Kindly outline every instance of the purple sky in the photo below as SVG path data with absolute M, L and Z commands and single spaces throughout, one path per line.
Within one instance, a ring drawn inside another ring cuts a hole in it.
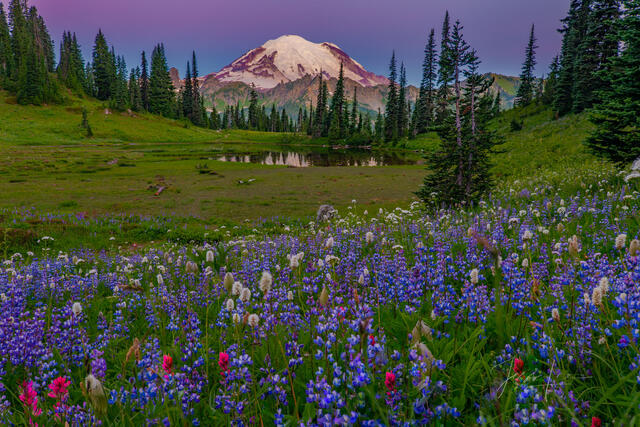
M 386 75 L 392 49 L 396 50 L 397 57 L 406 63 L 409 83 L 419 83 L 424 46 L 429 29 L 434 27 L 438 33 L 446 8 L 453 18 L 462 20 L 466 40 L 477 50 L 482 61 L 482 70 L 518 76 L 531 23 L 535 23 L 539 46 L 537 74 L 546 73 L 549 64 L 560 48 L 559 21 L 567 12 L 570 0 L 261 0 L 106 0 L 31 0 L 43 16 L 57 44 L 64 30 L 76 31 L 87 60 L 97 29 L 101 28 L 118 53 L 124 54 L 129 68 L 138 64 L 140 50 L 150 51 L 156 42 L 164 42 L 170 65 L 178 67 L 182 76 L 192 49 L 196 50 L 201 74 L 217 71 L 247 51 L 283 34 L 296 34 L 315 42 L 329 41 L 334 43 L 372 72 Z

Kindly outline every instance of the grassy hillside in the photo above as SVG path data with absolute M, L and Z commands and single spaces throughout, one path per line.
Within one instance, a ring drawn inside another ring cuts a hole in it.
M 609 165 L 588 152 L 583 142 L 594 127 L 588 120 L 586 114 L 566 116 L 555 120 L 553 113 L 547 106 L 532 105 L 525 108 L 520 108 L 504 112 L 492 123 L 491 127 L 505 137 L 505 143 L 498 148 L 501 153 L 494 156 L 494 173 L 498 181 L 538 178 L 550 173 L 558 174 L 577 169 L 598 169 Z M 523 128 L 519 131 L 511 131 L 510 124 L 513 119 L 522 122 Z
M 34 145 L 45 144 L 53 144 L 133 142 L 262 142 L 277 143 L 306 140 L 306 136 L 301 136 L 243 131 L 215 131 L 196 127 L 184 121 L 167 119 L 152 114 L 109 111 L 107 115 L 106 104 L 90 99 L 71 98 L 67 104 L 37 107 L 16 105 L 15 98 L 10 96 L 5 91 L 0 91 L 0 143 L 13 143 Z M 85 130 L 80 127 L 83 107 L 87 109 L 89 123 L 93 132 L 93 138 L 87 138 Z

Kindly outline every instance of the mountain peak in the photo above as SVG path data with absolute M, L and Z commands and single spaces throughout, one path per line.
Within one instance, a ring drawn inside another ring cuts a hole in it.
M 275 39 L 269 40 L 259 47 L 249 51 L 214 75 L 216 79 L 222 82 L 240 82 L 252 84 L 261 89 L 270 89 L 281 83 L 294 81 L 308 75 L 314 76 L 322 71 L 324 76 L 328 78 L 338 77 L 341 62 L 343 64 L 345 77 L 355 81 L 365 87 L 388 83 L 386 78 L 367 71 L 364 67 L 354 60 L 335 44 L 326 42 L 322 43 L 316 43 L 309 41 L 298 35 L 284 35 Z

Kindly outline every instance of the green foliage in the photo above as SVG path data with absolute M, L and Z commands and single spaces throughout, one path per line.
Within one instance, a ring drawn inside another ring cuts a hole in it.
M 579 43 L 574 68 L 575 75 L 574 87 L 572 95 L 573 101 L 573 112 L 578 113 L 590 108 L 598 102 L 598 92 L 610 90 L 606 80 L 602 79 L 602 74 L 607 72 L 609 59 L 617 56 L 619 39 L 616 35 L 616 25 L 620 17 L 620 0 L 593 0 L 588 15 L 584 36 Z
M 344 139 L 347 133 L 347 124 L 344 119 L 345 118 L 346 106 L 344 94 L 344 79 L 343 66 L 341 62 L 338 81 L 337 82 L 329 112 L 330 121 L 330 125 L 328 134 L 329 140 L 334 141 Z
M 524 121 L 520 121 L 515 118 L 510 122 L 510 128 L 512 132 L 517 132 L 522 130 L 524 125 Z
M 419 94 L 413 114 L 412 123 L 413 127 L 412 132 L 413 136 L 427 132 L 432 125 L 435 110 L 434 99 L 435 84 L 437 76 L 436 67 L 437 69 L 437 59 L 435 35 L 435 30 L 431 29 L 428 40 L 424 50 L 425 56 L 423 62 L 423 71 Z
M 58 79 L 69 88 L 79 94 L 84 92 L 86 85 L 85 66 L 75 33 L 73 35 L 69 32 L 64 32 L 62 40 L 60 43 L 60 57 L 57 69 Z
M 384 123 L 384 140 L 387 142 L 397 142 L 399 135 L 399 130 L 398 126 L 400 114 L 400 103 L 397 91 L 397 71 L 395 54 L 394 50 L 389 67 L 389 82 Z
M 535 80 L 534 71 L 536 63 L 535 54 L 535 49 L 537 48 L 535 34 L 535 26 L 532 24 L 528 43 L 525 54 L 525 60 L 522 66 L 522 71 L 520 75 L 521 84 L 518 89 L 515 102 L 516 105 L 527 105 L 534 99 L 534 84 Z
M 110 51 L 105 37 L 100 29 L 96 36 L 94 44 L 92 57 L 93 77 L 96 93 L 96 97 L 100 100 L 107 100 L 111 98 L 114 87 L 117 72 L 115 58 Z
M 500 142 L 500 138 L 488 128 L 489 121 L 493 116 L 494 99 L 485 93 L 494 82 L 477 73 L 480 62 L 476 54 L 463 39 L 461 23 L 456 20 L 448 44 L 448 61 L 453 70 L 455 95 L 452 108 L 455 114 L 448 117 L 437 129 L 442 143 L 439 149 L 426 156 L 429 173 L 425 178 L 423 185 L 417 194 L 425 203 L 438 207 L 462 203 L 471 203 L 480 199 L 489 189 L 492 183 L 490 172 L 491 163 L 489 158 L 494 146 Z M 461 79 L 463 73 L 467 80 L 463 96 L 461 88 Z
M 153 50 L 151 58 L 151 69 L 149 83 L 149 111 L 156 114 L 166 117 L 175 117 L 175 109 L 174 88 L 170 76 L 163 44 L 158 44 Z
M 627 162 L 640 157 L 640 84 L 638 73 L 640 69 L 640 0 L 630 0 L 625 2 L 625 15 L 619 24 L 616 39 L 620 39 L 623 44 L 621 54 L 610 58 L 607 67 L 598 73 L 597 78 L 602 80 L 603 88 L 597 92 L 600 102 L 595 105 L 590 116 L 591 121 L 596 125 L 596 129 L 589 137 L 586 142 L 587 146 L 596 153 L 616 162 Z

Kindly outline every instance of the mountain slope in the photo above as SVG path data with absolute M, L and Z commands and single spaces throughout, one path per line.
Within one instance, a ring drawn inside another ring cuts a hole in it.
M 260 103 L 270 108 L 274 104 L 278 110 L 285 109 L 289 114 L 296 115 L 299 109 L 316 103 L 318 84 L 317 80 L 321 71 L 327 81 L 329 92 L 333 92 L 339 74 L 340 64 L 344 66 L 346 96 L 350 101 L 356 88 L 361 111 L 376 115 L 378 110 L 384 111 L 388 87 L 388 78 L 371 73 L 333 43 L 314 43 L 295 35 L 284 35 L 249 51 L 218 72 L 211 73 L 199 78 L 201 92 L 207 106 L 215 106 L 218 111 L 229 105 L 247 106 L 251 85 L 254 85 L 259 95 Z M 486 76 L 496 79 L 490 89 L 492 96 L 500 92 L 503 108 L 511 108 L 519 83 L 519 78 L 491 73 Z M 183 85 L 177 69 L 172 68 L 170 74 L 175 87 L 179 89 Z M 418 89 L 410 85 L 407 89 L 407 100 L 413 104 L 418 96 Z
M 276 39 L 268 41 L 261 46 L 246 53 L 218 72 L 211 74 L 220 82 L 242 82 L 248 84 L 253 84 L 259 89 L 271 89 L 281 83 L 294 81 L 308 75 L 314 76 L 322 72 L 326 78 L 338 77 L 340 64 L 343 64 L 345 77 L 355 81 L 364 86 L 374 86 L 380 84 L 387 84 L 387 79 L 370 72 L 334 44 L 330 43 L 314 43 L 295 35 L 285 35 Z

